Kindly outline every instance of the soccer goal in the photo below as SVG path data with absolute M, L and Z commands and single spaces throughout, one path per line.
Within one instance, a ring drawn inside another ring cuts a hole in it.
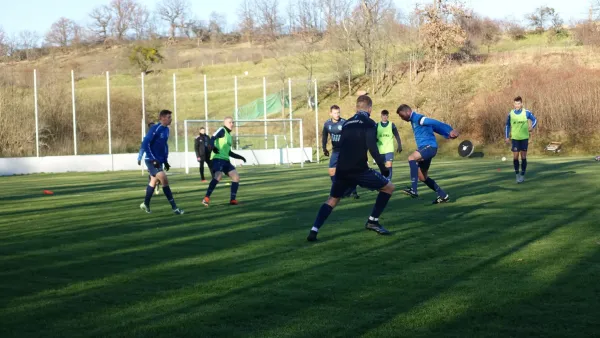
M 304 148 L 302 119 L 267 119 L 265 120 L 234 120 L 234 126 L 232 132 L 232 150 L 245 157 L 247 161 L 246 165 L 278 165 L 299 163 L 303 168 L 304 162 L 312 162 L 312 148 Z M 185 156 L 185 163 L 186 173 L 189 173 L 189 168 L 196 165 L 196 159 L 194 147 L 194 140 L 198 136 L 200 128 L 204 126 L 206 134 L 210 137 L 223 125 L 223 120 L 184 120 Z M 232 159 L 234 165 L 238 166 L 244 164 L 240 160 Z M 297 146 L 293 147 L 296 139 Z

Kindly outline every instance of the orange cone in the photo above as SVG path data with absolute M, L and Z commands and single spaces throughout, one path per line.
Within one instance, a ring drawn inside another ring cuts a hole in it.
M 43 190 L 43 194 L 46 195 L 54 195 L 54 193 L 52 191 L 48 190 Z

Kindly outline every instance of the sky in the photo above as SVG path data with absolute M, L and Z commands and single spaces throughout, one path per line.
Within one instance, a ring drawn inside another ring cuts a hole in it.
M 0 27 L 10 35 L 15 34 L 23 30 L 37 31 L 42 37 L 54 21 L 62 16 L 72 19 L 81 24 L 85 24 L 89 20 L 87 14 L 98 5 L 106 4 L 111 0 L 0 0 Z M 554 8 L 558 11 L 566 24 L 571 22 L 587 18 L 590 5 L 593 0 L 464 0 L 465 4 L 479 14 L 496 19 L 511 19 L 524 21 L 525 14 L 532 12 L 535 8 L 546 5 Z M 240 0 L 191 0 L 193 14 L 199 19 L 207 19 L 212 11 L 225 14 L 229 29 L 236 23 L 236 10 Z M 416 3 L 424 3 L 429 2 L 433 0 L 393 0 L 398 8 L 405 13 L 409 13 Z M 154 9 L 158 0 L 138 0 L 150 9 Z M 281 0 L 281 10 L 284 11 L 289 0 Z

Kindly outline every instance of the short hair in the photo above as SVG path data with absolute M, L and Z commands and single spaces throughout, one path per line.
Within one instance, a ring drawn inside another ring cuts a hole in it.
M 149 122 L 147 126 L 148 126 L 148 128 L 152 127 L 155 123 L 156 122 Z
M 519 96 L 518 96 L 514 98 L 514 102 L 521 102 L 522 104 L 522 98 Z
M 205 127 L 202 127 L 198 130 L 205 130 Z
M 384 115 L 389 115 L 389 111 L 384 109 L 384 110 L 381 111 L 381 114 Z
M 337 105 L 332 105 L 330 108 L 330 112 L 334 110 L 340 110 L 340 107 Z
M 368 108 L 372 107 L 372 100 L 369 96 L 365 95 L 362 95 L 357 98 L 356 107 L 359 108 Z
M 223 121 L 230 120 L 234 121 L 232 120 L 234 119 L 230 116 L 226 116 Z
M 399 106 L 397 110 L 397 114 L 398 114 L 405 111 L 411 111 L 412 113 L 412 108 L 406 104 L 403 104 Z
M 169 110 L 161 110 L 159 114 L 159 118 L 164 117 L 162 116 L 172 115 L 172 112 Z

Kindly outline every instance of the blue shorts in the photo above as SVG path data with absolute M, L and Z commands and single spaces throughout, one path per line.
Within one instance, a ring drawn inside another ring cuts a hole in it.
M 212 166 L 213 172 L 222 172 L 227 175 L 228 175 L 229 172 L 236 170 L 236 168 L 228 161 L 220 159 L 213 159 L 212 162 Z
M 381 154 L 383 159 L 384 159 L 384 162 L 388 162 L 388 161 L 392 162 L 394 158 L 394 153 L 392 152 L 389 153 Z
M 368 169 L 365 171 L 360 173 L 344 174 L 340 174 L 336 172 L 335 178 L 330 191 L 330 196 L 336 198 L 342 198 L 348 191 L 358 186 L 371 190 L 379 190 L 386 186 L 389 182 L 389 180 L 373 169 Z
M 525 151 L 525 153 L 528 149 L 528 139 L 524 139 L 526 140 L 512 140 L 512 152 L 516 152 Z
M 436 147 L 429 146 L 420 147 L 417 151 L 421 154 L 422 160 L 418 162 L 419 167 L 422 171 L 427 172 L 430 167 L 432 159 L 436 156 L 438 148 Z
M 335 150 L 333 150 L 330 154 L 329 168 L 336 168 L 339 156 L 339 151 Z
M 147 160 L 146 158 L 145 163 L 148 169 L 149 174 L 153 177 L 155 177 L 159 172 L 163 171 L 163 165 L 161 162 L 159 168 L 155 168 L 152 163 L 152 160 Z

